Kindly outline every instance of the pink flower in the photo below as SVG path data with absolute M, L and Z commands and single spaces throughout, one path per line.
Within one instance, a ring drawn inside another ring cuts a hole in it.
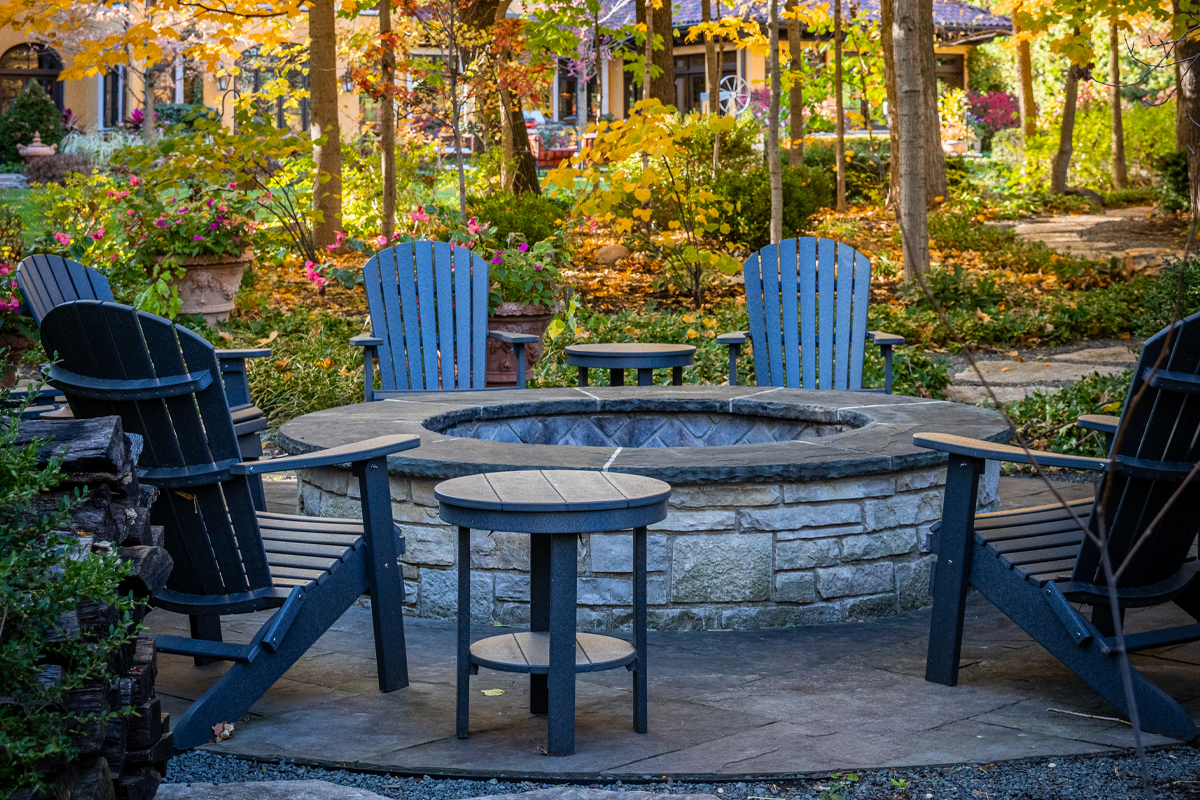
M 72 238 L 69 234 L 58 232 L 53 235 L 61 246 L 69 246 L 72 242 Z
M 517 249 L 521 252 L 525 252 L 529 250 L 529 246 L 528 243 L 522 242 Z
M 533 264 L 534 268 L 538 270 L 542 270 L 543 269 L 543 265 L 537 264 Z
M 478 222 L 477 217 L 472 217 L 468 220 L 467 227 L 469 234 L 477 234 L 484 228 Z
M 128 214 L 126 215 L 133 216 L 136 212 L 132 209 L 128 209 L 126 213 Z
M 105 234 L 105 228 L 101 227 L 95 231 L 90 234 L 91 238 L 95 241 L 101 241 Z
M 182 215 L 186 213 L 190 210 L 186 207 L 181 207 L 177 212 L 177 213 Z
M 503 261 L 502 256 L 497 256 L 492 259 L 491 263 L 495 265 L 500 265 Z
M 418 207 L 413 211 L 409 215 L 413 222 L 424 222 L 429 220 L 429 215 L 425 212 L 423 205 Z
M 0 276 L 7 275 L 11 271 L 9 266 L 6 264 L 0 264 Z
M 386 236 L 380 235 L 373 240 L 380 247 L 384 247 L 388 244 L 388 240 Z
M 229 182 L 228 184 L 228 188 L 232 190 L 237 188 L 237 184 L 234 182 Z
M 346 239 L 351 238 L 342 231 L 335 231 L 335 242 L 326 246 L 327 251 L 333 252 L 339 248 Z
M 204 241 L 205 237 L 201 235 L 198 234 L 193 237 L 193 241 Z
M 326 279 L 318 272 L 319 268 L 315 263 L 310 260 L 306 260 L 305 265 L 305 274 L 307 279 L 321 288 L 325 287 Z
M 144 182 L 139 176 L 135 175 L 131 175 L 129 179 L 129 184 L 134 187 L 140 186 Z

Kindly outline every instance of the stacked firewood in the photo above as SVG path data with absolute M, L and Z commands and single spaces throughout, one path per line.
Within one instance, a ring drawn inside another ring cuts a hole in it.
M 147 610 L 146 602 L 167 580 L 173 563 L 163 546 L 163 528 L 150 524 L 150 507 L 158 490 L 138 482 L 135 469 L 141 441 L 125 434 L 118 416 L 84 420 L 32 420 L 21 423 L 21 444 L 36 439 L 51 439 L 38 455 L 44 460 L 58 455 L 64 480 L 53 492 L 39 496 L 37 506 L 47 512 L 57 508 L 65 496 L 74 496 L 78 488 L 87 487 L 86 499 L 73 507 L 69 530 L 79 538 L 81 558 L 92 552 L 115 552 L 132 567 L 119 592 L 132 594 L 140 600 L 134 612 L 134 623 L 140 623 Z M 154 635 L 143 633 L 117 651 L 109 666 L 109 673 L 68 694 L 66 713 L 79 718 L 133 706 L 133 713 L 79 729 L 72 740 L 80 755 L 73 763 L 57 765 L 48 779 L 53 797 L 74 800 L 146 800 L 154 796 L 165 773 L 166 762 L 174 752 L 167 714 L 163 714 L 154 687 L 157 667 Z M 75 610 L 59 618 L 60 635 L 69 636 L 105 629 L 117 621 L 117 612 L 109 605 L 82 602 Z M 57 666 L 45 669 L 45 680 L 55 681 Z

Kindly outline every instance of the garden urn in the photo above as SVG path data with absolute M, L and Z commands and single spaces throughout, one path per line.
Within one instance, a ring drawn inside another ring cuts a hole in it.
M 42 142 L 40 136 L 40 132 L 35 132 L 32 141 L 29 145 L 24 145 L 18 144 L 17 149 L 18 153 L 27 160 L 31 160 L 35 158 L 51 156 L 56 154 L 57 145 L 47 145 Z
M 553 311 L 544 307 L 508 301 L 500 303 L 491 313 L 488 320 L 488 329 L 538 336 L 538 341 L 528 344 L 525 349 L 527 375 L 531 372 L 533 366 L 540 357 L 544 348 L 543 337 L 554 315 Z M 488 386 L 511 386 L 516 384 L 517 379 L 516 362 L 511 345 L 489 337 L 486 352 L 486 381 Z
M 254 257 L 252 251 L 248 249 L 239 254 L 231 254 L 189 257 L 179 262 L 186 272 L 182 277 L 171 282 L 177 289 L 181 304 L 179 314 L 202 314 L 209 325 L 228 319 L 245 270 Z

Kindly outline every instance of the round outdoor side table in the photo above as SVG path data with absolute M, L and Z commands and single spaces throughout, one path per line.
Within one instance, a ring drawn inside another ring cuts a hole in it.
M 569 365 L 578 367 L 578 387 L 588 387 L 588 368 L 610 369 L 610 386 L 624 386 L 624 369 L 636 369 L 638 373 L 638 386 L 653 386 L 653 370 L 659 368 L 672 368 L 672 385 L 682 385 L 682 368 L 694 364 L 695 347 L 688 345 L 645 343 L 610 343 L 606 344 L 587 344 L 567 346 L 564 351 Z
M 530 674 L 530 713 L 548 713 L 548 751 L 550 755 L 574 754 L 575 674 L 626 666 L 633 674 L 634 730 L 647 731 L 646 612 L 647 526 L 665 518 L 671 487 L 665 482 L 636 475 L 566 470 L 531 470 L 470 475 L 445 481 L 434 487 L 443 520 L 458 527 L 458 629 L 456 733 L 459 739 L 468 737 L 469 709 L 469 676 L 483 666 L 495 670 Z M 470 530 L 474 529 L 530 533 L 530 631 L 486 638 L 470 645 Z M 576 632 L 577 572 L 577 534 L 633 529 L 633 642 L 609 636 Z

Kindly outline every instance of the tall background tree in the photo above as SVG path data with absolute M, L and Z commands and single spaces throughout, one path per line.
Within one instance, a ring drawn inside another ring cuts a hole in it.
M 340 122 L 338 105 L 340 80 L 337 71 L 337 41 L 335 0 L 308 0 L 309 37 L 309 86 L 311 117 L 310 131 L 314 144 L 314 161 L 318 171 L 313 196 L 315 217 L 313 226 L 314 242 L 319 249 L 336 243 L 336 232 L 341 230 L 342 159 Z
M 926 163 L 924 150 L 931 139 L 922 129 L 927 122 L 923 74 L 928 67 L 922 53 L 921 29 L 924 10 L 922 0 L 895 0 L 892 30 L 893 60 L 896 78 L 897 104 L 890 123 L 898 128 L 899 152 L 899 195 L 897 213 L 902 239 L 905 281 L 910 281 L 929 269 L 929 245 L 926 192 L 928 182 L 922 173 Z
M 768 64 L 770 75 L 770 95 L 767 134 L 767 155 L 771 202 L 770 225 L 770 242 L 776 243 L 782 240 L 783 218 L 783 194 L 779 131 L 780 127 L 781 64 L 779 31 L 780 25 L 779 0 L 769 0 L 769 14 L 768 21 L 770 45 Z

